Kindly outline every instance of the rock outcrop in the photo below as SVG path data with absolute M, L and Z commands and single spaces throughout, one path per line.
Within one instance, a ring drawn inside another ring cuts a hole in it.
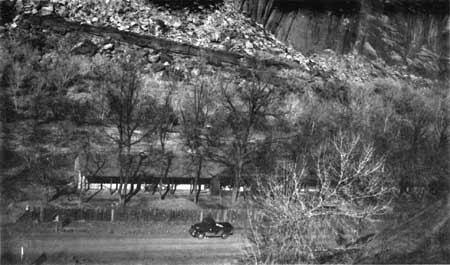
M 445 0 L 416 0 L 412 1 L 400 0 L 333 0 L 322 0 L 318 1 L 306 0 L 291 1 L 269 0 L 241 0 L 241 10 L 274 34 L 280 40 L 291 45 L 296 49 L 307 54 L 321 51 L 325 49 L 331 49 L 338 53 L 348 53 L 354 51 L 365 54 L 374 59 L 382 59 L 389 64 L 405 66 L 410 70 L 422 75 L 434 78 L 439 77 L 443 79 L 449 78 L 449 41 L 450 27 L 449 16 L 450 2 Z

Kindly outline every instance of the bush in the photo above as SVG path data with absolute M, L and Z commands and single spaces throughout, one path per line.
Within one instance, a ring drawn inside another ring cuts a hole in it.
M 293 263 L 318 262 L 338 247 L 353 243 L 367 227 L 370 218 L 384 214 L 390 210 L 390 201 L 392 193 L 392 184 L 388 174 L 383 172 L 384 158 L 375 156 L 373 146 L 362 142 L 360 136 L 348 136 L 341 132 L 336 137 L 322 146 L 321 151 L 315 158 L 317 176 L 320 186 L 316 193 L 305 192 L 302 185 L 306 174 L 305 168 L 288 170 L 282 178 L 277 176 L 261 178 L 257 186 L 258 192 L 254 199 L 260 210 L 258 217 L 250 221 L 250 229 L 249 238 L 253 244 L 249 250 L 248 257 L 258 263 Z

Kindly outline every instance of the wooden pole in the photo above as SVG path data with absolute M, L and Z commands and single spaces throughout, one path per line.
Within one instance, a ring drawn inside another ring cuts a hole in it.
M 39 211 L 39 220 L 41 223 L 44 222 L 44 207 L 42 206 L 40 206 Z
M 216 219 L 214 220 L 219 221 L 220 220 L 220 216 L 221 210 L 218 210 L 216 215 Z
M 111 222 L 114 222 L 114 208 L 111 208 Z

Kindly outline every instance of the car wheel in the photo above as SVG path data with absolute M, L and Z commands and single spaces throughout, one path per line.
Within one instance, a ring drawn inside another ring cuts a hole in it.
M 198 233 L 197 237 L 199 238 L 197 239 L 201 239 L 205 238 L 205 233 Z
M 229 234 L 227 233 L 223 233 L 221 236 L 222 239 L 224 239 L 228 238 Z

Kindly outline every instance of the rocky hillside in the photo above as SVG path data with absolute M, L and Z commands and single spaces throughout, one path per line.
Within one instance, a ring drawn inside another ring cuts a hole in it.
M 422 75 L 434 77 L 448 78 L 450 50 L 449 44 L 450 24 L 449 16 L 450 12 L 449 2 L 444 0 L 429 1 L 425 0 L 399 1 L 364 0 L 360 1 L 308 1 L 242 0 L 240 8 L 245 13 L 260 23 L 280 40 L 291 45 L 296 49 L 304 53 L 308 54 L 320 51 L 324 49 L 331 49 L 338 53 L 348 53 L 354 51 L 364 54 L 373 59 L 382 59 L 390 65 L 399 65 Z
M 34 50 L 30 51 L 4 47 L 2 56 L 10 56 L 11 51 L 18 52 L 10 59 L 17 62 L 16 72 L 17 89 L 30 83 L 26 71 L 34 72 L 33 62 L 40 64 L 44 69 L 51 68 L 62 78 L 75 78 L 78 82 L 68 83 L 67 94 L 62 95 L 63 99 L 80 103 L 92 99 L 90 69 L 101 60 L 120 60 L 131 49 L 138 55 L 145 84 L 157 89 L 152 92 L 156 96 L 164 95 L 166 84 L 175 80 L 191 87 L 189 78 L 203 76 L 208 79 L 222 72 L 241 80 L 254 76 L 298 95 L 290 98 L 286 97 L 286 106 L 295 118 L 301 111 L 295 98 L 304 92 L 312 90 L 322 98 L 339 97 L 344 101 L 350 91 L 349 87 L 341 86 L 341 82 L 356 84 L 355 87 L 368 84 L 376 80 L 394 80 L 419 85 L 431 86 L 436 80 L 418 75 L 402 64 L 393 65 L 377 56 L 372 58 L 356 53 L 341 54 L 342 51 L 349 51 L 357 46 L 357 37 L 348 42 L 336 41 L 341 30 L 325 30 L 335 37 L 322 35 L 324 29 L 308 33 L 320 38 L 329 38 L 324 42 L 310 42 L 307 46 L 318 52 L 304 56 L 309 52 L 288 39 L 289 34 L 312 28 L 304 24 L 292 25 L 292 31 L 286 35 L 279 35 L 284 23 L 274 23 L 274 16 L 286 8 L 297 8 L 299 14 L 312 11 L 310 18 L 323 19 L 347 19 L 352 26 L 361 7 L 351 2 L 343 5 L 310 5 L 305 2 L 302 6 L 294 3 L 281 7 L 278 2 L 223 0 L 199 0 L 192 3 L 183 1 L 135 0 L 74 1 L 58 0 L 47 1 L 18 0 L 14 1 L 2 1 L 0 36 L 3 40 L 16 40 L 10 46 L 20 43 L 30 44 Z M 45 150 L 58 150 L 72 158 L 66 164 L 71 166 L 78 150 L 73 149 L 74 142 L 63 141 L 63 149 L 51 139 L 70 139 L 61 131 L 49 128 L 66 126 L 54 124 L 41 129 L 47 132 L 47 137 L 40 142 L 45 144 Z M 8 141 L 21 148 L 39 142 L 19 132 L 21 127 L 13 123 L 2 126 L 10 131 Z M 2 113 L 2 119 L 8 122 L 27 118 L 27 110 L 23 114 Z M 53 119 L 61 119 L 57 110 L 51 109 L 45 115 Z M 176 94 L 176 102 L 181 102 L 186 92 L 181 89 Z M 15 112 L 22 107 L 27 109 L 28 95 L 23 96 L 25 106 L 15 106 Z M 71 127 L 69 134 L 81 130 Z M 252 14 L 250 19 L 239 10 Z M 431 37 L 430 41 L 437 47 L 437 41 Z M 66 80 L 59 82 L 55 86 L 65 85 Z M 29 142 L 17 143 L 28 138 Z M 21 61 L 22 56 L 26 58 L 25 63 Z M 433 64 L 433 60 L 426 62 Z M 336 88 L 340 91 L 331 91 Z
M 57 15 L 69 21 L 95 26 L 110 27 L 121 31 L 168 40 L 178 43 L 237 55 L 237 60 L 244 58 L 257 58 L 261 60 L 283 62 L 297 69 L 311 73 L 324 72 L 341 80 L 363 82 L 374 78 L 387 77 L 410 80 L 422 76 L 434 79 L 447 65 L 444 41 L 445 18 L 442 12 L 434 13 L 434 8 L 421 20 L 415 19 L 416 13 L 408 17 L 408 21 L 419 21 L 420 26 L 404 23 L 408 13 L 400 12 L 387 15 L 378 9 L 366 7 L 351 1 L 337 4 L 329 4 L 327 0 L 317 6 L 305 0 L 301 2 L 292 1 L 282 5 L 280 1 L 247 1 L 227 0 L 223 1 L 201 0 L 194 3 L 138 0 L 126 1 L 34 1 L 9 1 L 17 16 L 5 13 L 3 20 L 10 22 L 1 31 L 10 28 L 15 28 L 24 15 L 44 16 Z M 417 31 L 411 32 L 408 38 L 402 34 L 410 28 Z M 154 61 L 157 57 L 150 55 L 149 60 Z M 348 53 L 351 51 L 360 51 L 360 53 Z

